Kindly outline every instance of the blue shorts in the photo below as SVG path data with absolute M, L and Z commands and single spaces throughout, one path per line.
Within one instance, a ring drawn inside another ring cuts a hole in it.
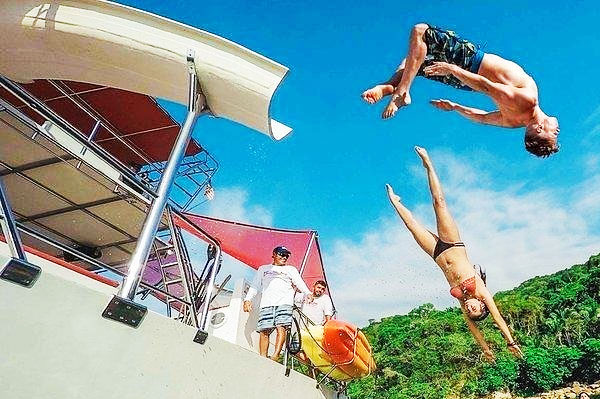
M 281 305 L 279 306 L 271 306 L 260 308 L 259 313 L 257 327 L 256 331 L 260 332 L 267 330 L 271 330 L 277 326 L 291 326 L 292 322 L 292 305 Z
M 441 61 L 457 65 L 462 68 L 471 72 L 477 74 L 485 53 L 476 45 L 468 41 L 461 38 L 455 32 L 441 29 L 431 25 L 424 33 L 423 38 L 427 46 L 427 55 L 417 74 L 419 76 L 424 76 L 429 79 L 437 81 L 459 89 L 471 91 L 471 88 L 452 75 L 440 76 L 425 76 L 423 69 L 435 62 Z

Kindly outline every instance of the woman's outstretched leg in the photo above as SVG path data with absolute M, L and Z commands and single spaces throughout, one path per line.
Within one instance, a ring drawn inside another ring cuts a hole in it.
M 428 255 L 432 255 L 437 239 L 434 234 L 429 231 L 424 227 L 415 219 L 410 211 L 402 204 L 399 196 L 395 194 L 392 187 L 388 184 L 386 184 L 386 188 L 389 200 L 406 226 L 413 236 L 415 240 L 419 245 Z
M 445 199 L 440 182 L 435 170 L 426 150 L 420 147 L 415 147 L 415 150 L 423 162 L 423 165 L 427 171 L 428 181 L 433 203 L 433 207 L 435 212 L 436 218 L 438 236 L 442 241 L 451 242 L 461 241 L 458 228 L 450 212 L 447 207 Z
M 404 59 L 395 72 L 387 81 L 379 84 L 363 92 L 361 96 L 364 100 L 370 104 L 374 104 L 380 100 L 384 97 L 392 94 L 400 82 L 402 77 L 406 62 L 406 59 Z
M 427 46 L 423 36 L 425 31 L 430 27 L 426 24 L 421 23 L 414 26 L 411 32 L 409 43 L 409 47 L 404 70 L 400 82 L 396 88 L 388 105 L 382 114 L 382 118 L 386 119 L 394 116 L 398 109 L 411 103 L 410 90 L 411 85 L 419 70 L 427 54 Z

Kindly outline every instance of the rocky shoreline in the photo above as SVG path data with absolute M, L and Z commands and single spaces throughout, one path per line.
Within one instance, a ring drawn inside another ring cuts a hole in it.
M 525 398 L 520 396 L 514 396 L 507 392 L 498 391 L 485 398 L 487 399 L 578 399 L 581 393 L 586 393 L 590 396 L 596 395 L 600 395 L 600 381 L 596 381 L 595 383 L 588 385 L 582 384 L 575 382 L 570 386 L 539 394 L 540 395 Z

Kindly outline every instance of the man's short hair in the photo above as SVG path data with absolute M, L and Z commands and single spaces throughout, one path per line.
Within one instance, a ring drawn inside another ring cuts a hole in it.
M 545 140 L 541 138 L 537 135 L 535 130 L 532 130 L 528 127 L 526 130 L 525 138 L 524 139 L 525 143 L 525 147 L 527 151 L 539 157 L 545 158 L 559 151 L 559 146 L 557 142 L 549 140 Z
M 328 285 L 327 284 L 324 280 L 317 280 L 316 282 L 315 280 L 314 286 L 319 285 L 321 285 L 325 287 L 326 289 Z

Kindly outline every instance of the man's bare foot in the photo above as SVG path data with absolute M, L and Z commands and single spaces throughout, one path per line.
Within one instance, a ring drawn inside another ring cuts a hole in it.
M 426 150 L 426 149 L 416 146 L 414 148 L 417 153 L 422 160 L 423 164 L 425 167 L 429 167 L 431 164 L 431 162 L 428 154 Z
M 386 84 L 377 85 L 372 88 L 367 90 L 363 92 L 361 96 L 363 100 L 370 104 L 374 104 L 383 98 L 384 96 L 391 95 L 395 89 L 392 85 Z
M 396 94 L 392 95 L 390 102 L 382 114 L 382 119 L 387 119 L 393 117 L 400 107 L 410 105 L 411 101 L 411 98 L 408 92 L 402 94 Z

